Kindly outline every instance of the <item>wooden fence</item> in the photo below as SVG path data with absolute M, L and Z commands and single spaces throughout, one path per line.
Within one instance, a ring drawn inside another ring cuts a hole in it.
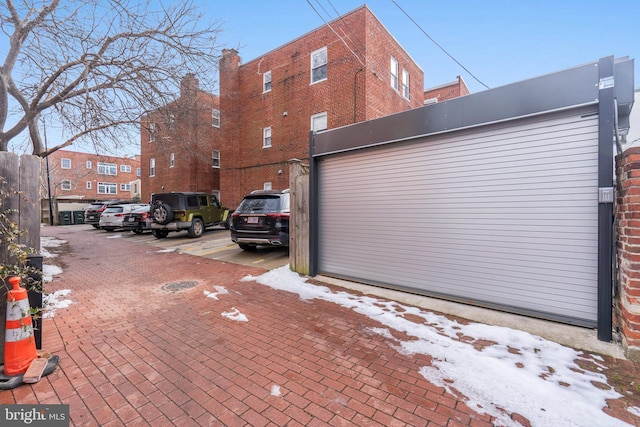
M 290 243 L 289 262 L 291 270 L 305 275 L 309 275 L 309 166 L 304 164 L 298 159 L 289 160 L 289 171 L 290 207 L 291 211 L 289 228 L 290 234 Z
M 14 153 L 0 151 L 0 211 L 8 213 L 8 219 L 17 225 L 23 232 L 14 243 L 18 243 L 34 250 L 36 254 L 40 254 L 40 170 L 41 164 L 40 157 L 28 155 L 19 156 Z M 4 345 L 7 289 L 6 284 L 0 288 L 0 364 L 4 364 Z M 10 256 L 7 243 L 3 238 L 0 242 L 0 266 L 14 265 L 18 262 Z M 41 256 L 37 255 L 28 260 L 29 264 L 42 270 Z M 35 306 L 30 292 L 29 298 L 31 307 Z M 38 293 L 35 299 L 39 298 L 41 307 L 42 294 Z M 36 342 L 39 348 L 38 342 L 40 334 L 36 334 Z

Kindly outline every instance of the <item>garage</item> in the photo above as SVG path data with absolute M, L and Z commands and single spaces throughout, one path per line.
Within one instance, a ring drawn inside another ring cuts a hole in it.
M 629 63 L 610 58 L 550 75 L 386 117 L 313 135 L 311 171 L 311 270 L 315 273 L 598 329 L 600 339 L 606 340 L 611 331 L 613 166 L 616 124 L 626 119 L 616 103 L 629 89 L 633 99 L 633 81 L 626 82 Z

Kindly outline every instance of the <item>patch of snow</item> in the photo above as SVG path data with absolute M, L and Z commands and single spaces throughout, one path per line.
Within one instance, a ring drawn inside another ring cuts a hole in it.
M 222 316 L 236 321 L 247 322 L 248 318 L 237 309 L 233 307 L 230 312 L 225 312 L 221 313 Z
M 318 299 L 332 302 L 374 319 L 387 327 L 369 329 L 391 341 L 390 345 L 404 355 L 424 354 L 432 357 L 432 365 L 420 367 L 420 373 L 430 382 L 465 400 L 468 406 L 478 412 L 493 415 L 499 425 L 512 426 L 520 425 L 510 417 L 510 413 L 517 413 L 528 419 L 533 426 L 561 425 L 566 426 L 627 426 L 624 422 L 601 411 L 607 400 L 621 397 L 609 384 L 605 375 L 581 370 L 575 361 L 585 356 L 575 350 L 526 332 L 504 327 L 475 323 L 463 324 L 441 315 L 397 303 L 343 292 L 333 292 L 327 287 L 309 284 L 306 279 L 291 271 L 288 265 L 256 277 L 247 275 L 242 281 L 254 281 L 272 288 L 298 294 L 303 300 Z M 412 338 L 404 342 L 394 338 L 389 328 Z
M 162 249 L 155 252 L 159 253 L 162 253 L 175 252 L 176 249 L 174 248 L 170 248 L 166 249 Z
M 228 294 L 228 291 L 222 286 L 214 286 L 214 288 L 218 291 L 216 292 L 212 292 L 204 290 L 203 292 L 206 297 L 209 298 L 213 299 L 218 300 L 218 295 L 227 294 Z
M 44 310 L 42 318 L 50 318 L 54 317 L 56 310 L 59 309 L 66 308 L 73 303 L 71 300 L 66 299 L 62 299 L 71 293 L 71 290 L 65 289 L 67 290 L 59 290 L 52 293 L 46 294 L 43 295 L 43 306 Z
M 270 395 L 275 396 L 281 396 L 281 394 L 280 387 L 277 385 L 272 385 Z
M 53 265 L 51 265 L 43 264 L 42 273 L 42 279 L 44 283 L 50 282 L 53 280 L 53 276 L 61 274 L 63 270 L 57 266 Z

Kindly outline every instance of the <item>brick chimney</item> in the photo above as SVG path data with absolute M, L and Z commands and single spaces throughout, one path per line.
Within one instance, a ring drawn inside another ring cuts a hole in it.
M 187 73 L 181 81 L 180 89 L 180 93 L 181 97 L 188 98 L 195 97 L 199 88 L 199 81 L 193 73 Z

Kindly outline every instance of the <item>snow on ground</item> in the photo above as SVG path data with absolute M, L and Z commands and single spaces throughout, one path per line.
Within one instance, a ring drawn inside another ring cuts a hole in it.
M 204 295 L 212 299 L 218 300 L 218 295 L 227 294 L 228 294 L 228 292 L 225 287 L 221 286 L 214 286 L 214 288 L 218 291 L 216 292 L 203 291 Z
M 246 276 L 242 281 L 254 281 L 275 289 L 296 293 L 304 300 L 319 299 L 335 303 L 376 320 L 385 326 L 369 330 L 385 337 L 398 352 L 405 355 L 423 354 L 431 356 L 432 364 L 421 368 L 420 373 L 430 382 L 465 400 L 468 406 L 480 413 L 487 413 L 497 418 L 498 425 L 511 426 L 521 425 L 510 418 L 510 413 L 517 413 L 527 418 L 533 426 L 628 426 L 624 422 L 603 412 L 606 400 L 620 398 L 619 394 L 609 386 L 605 374 L 581 370 L 575 360 L 583 359 L 598 364 L 598 358 L 590 358 L 573 349 L 525 332 L 503 327 L 475 323 L 461 324 L 444 316 L 394 302 L 342 292 L 332 292 L 329 288 L 311 284 L 285 266 L 258 276 Z M 413 339 L 405 341 L 394 337 L 393 331 L 404 333 Z M 629 412 L 634 413 L 639 408 L 631 408 Z
M 48 251 L 47 248 L 57 247 L 68 242 L 51 237 L 41 237 L 41 249 L 40 251 L 43 257 L 43 283 L 46 288 L 46 283 L 51 282 L 54 275 L 61 274 L 63 270 L 57 266 L 48 264 L 46 264 L 46 260 L 57 257 L 57 254 L 54 254 Z M 54 317 L 56 310 L 59 309 L 68 307 L 72 302 L 72 300 L 62 299 L 72 292 L 69 290 L 59 290 L 52 293 L 45 292 L 43 295 L 43 307 L 44 311 L 42 317 L 45 318 L 49 318 Z

